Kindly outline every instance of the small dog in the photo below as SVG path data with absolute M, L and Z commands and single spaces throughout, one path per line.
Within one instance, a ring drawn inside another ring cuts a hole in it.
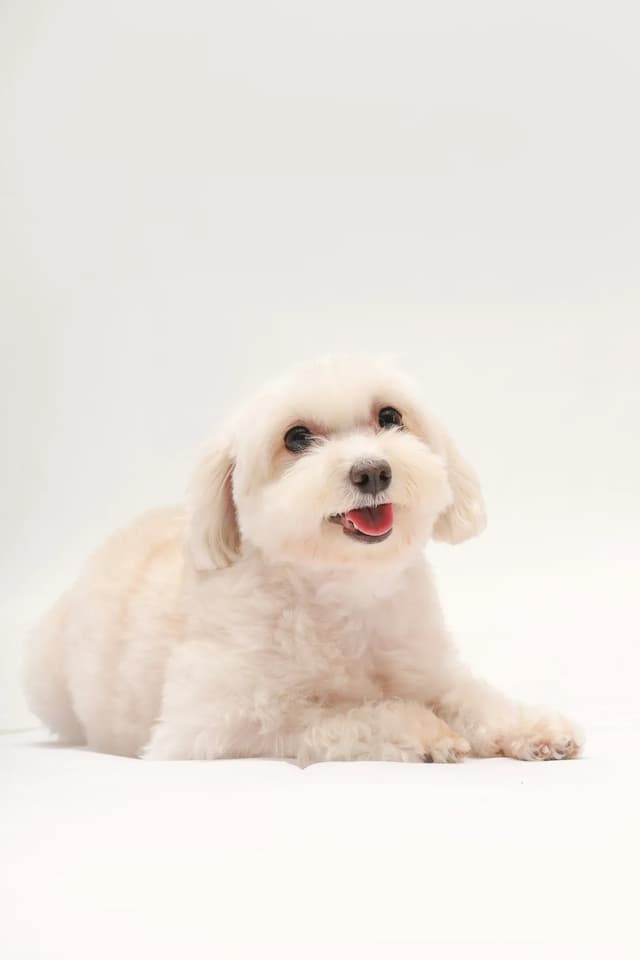
M 115 536 L 94 555 L 74 587 L 62 597 L 30 639 L 25 685 L 32 709 L 65 742 L 85 743 L 99 751 L 157 759 L 204 759 L 266 756 L 292 758 L 303 764 L 328 760 L 459 761 L 467 755 L 540 760 L 576 757 L 581 738 L 564 718 L 517 705 L 473 677 L 459 662 L 447 634 L 423 549 L 430 538 L 456 544 L 481 532 L 486 518 L 477 479 L 444 430 L 422 409 L 411 383 L 381 360 L 342 357 L 299 368 L 266 389 L 237 415 L 197 466 L 187 510 L 169 509 L 149 513 Z

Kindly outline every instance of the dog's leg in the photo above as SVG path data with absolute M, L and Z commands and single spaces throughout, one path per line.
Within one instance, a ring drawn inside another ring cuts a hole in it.
M 169 715 L 156 726 L 144 754 L 146 759 L 216 759 L 234 757 L 280 757 L 294 759 L 303 765 L 321 761 L 376 760 L 427 762 L 458 762 L 470 752 L 469 743 L 429 709 L 417 703 L 389 700 L 341 709 L 302 706 L 292 714 L 278 717 L 276 705 L 267 729 L 243 711 L 234 712 L 239 705 L 228 704 L 230 709 L 220 711 L 218 718 L 212 715 L 206 727 L 175 723 Z
M 266 660 L 259 675 L 252 659 L 204 641 L 191 641 L 179 646 L 170 660 L 163 690 L 162 709 L 143 754 L 147 759 L 183 759 L 200 760 L 239 757 L 281 757 L 294 759 L 303 764 L 328 760 L 380 760 L 454 762 L 463 758 L 469 751 L 469 743 L 426 706 L 409 700 L 390 699 L 353 705 L 327 706 L 311 703 L 301 690 L 283 688 L 281 683 L 265 684 L 265 671 L 273 664 Z M 264 682 L 261 689 L 257 684 L 258 678 Z
M 429 709 L 417 703 L 399 700 L 384 700 L 343 709 L 331 708 L 316 708 L 302 711 L 303 722 L 299 731 L 288 735 L 283 740 L 284 750 L 303 764 L 321 761 L 376 760 L 427 762 L 458 762 L 469 753 L 469 744 Z
M 578 755 L 582 746 L 582 735 L 572 724 L 559 714 L 515 703 L 472 675 L 466 668 L 457 664 L 448 671 L 443 681 L 442 691 L 433 703 L 434 710 L 457 732 L 470 742 L 473 755 L 483 757 L 505 756 L 525 760 L 571 759 Z

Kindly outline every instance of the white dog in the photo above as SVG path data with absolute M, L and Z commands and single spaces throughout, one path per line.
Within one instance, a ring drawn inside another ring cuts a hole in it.
M 470 753 L 479 757 L 507 756 L 526 760 L 572 758 L 580 751 L 580 736 L 563 718 L 516 705 L 474 677 L 459 663 L 447 634 L 423 549 L 430 537 L 456 544 L 482 531 L 486 519 L 476 478 L 445 432 L 422 410 L 411 385 L 383 362 L 335 357 L 298 370 L 266 389 L 238 415 L 198 465 L 187 510 L 167 509 L 147 514 L 102 547 L 31 638 L 25 683 L 32 709 L 61 739 L 108 752 L 159 759 L 204 759 L 259 756 L 294 758 L 301 763 L 329 760 L 457 761 Z

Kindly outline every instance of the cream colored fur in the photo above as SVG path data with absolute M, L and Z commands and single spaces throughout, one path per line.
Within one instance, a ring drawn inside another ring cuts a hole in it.
M 383 361 L 338 357 L 300 368 L 266 389 L 237 416 L 203 458 L 195 474 L 187 510 L 165 509 L 143 516 L 101 548 L 30 639 L 25 687 L 33 710 L 62 740 L 85 743 L 96 750 L 157 759 L 205 759 L 259 756 L 294 758 L 300 762 L 366 759 L 456 761 L 467 755 L 544 759 L 574 757 L 581 738 L 566 720 L 515 704 L 475 678 L 459 662 L 446 631 L 423 548 L 431 536 L 455 544 L 482 531 L 485 515 L 477 479 L 445 432 L 423 410 L 411 384 Z M 395 505 L 392 536 L 380 543 L 356 542 L 328 517 L 373 502 L 348 481 L 349 468 L 360 458 L 386 458 L 394 471 L 390 488 L 377 499 Z M 308 425 L 320 438 L 311 448 L 295 455 L 284 448 L 284 431 L 298 422 Z M 379 429 L 376 415 L 387 405 L 403 414 L 404 429 Z

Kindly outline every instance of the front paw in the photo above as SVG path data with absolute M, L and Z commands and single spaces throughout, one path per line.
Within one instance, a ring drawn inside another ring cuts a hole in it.
M 454 730 L 444 721 L 427 708 L 419 707 L 413 713 L 407 712 L 407 727 L 416 743 L 415 749 L 416 759 L 431 763 L 457 763 L 465 759 L 471 751 L 471 747 L 468 741 Z
M 461 762 L 471 751 L 469 742 L 426 707 L 417 703 L 395 700 L 386 701 L 356 710 L 350 718 L 360 721 L 353 727 L 339 732 L 342 744 L 350 744 L 345 759 L 361 759 L 410 762 L 451 763 Z M 370 735 L 362 739 L 362 732 L 368 728 Z M 328 759 L 337 759 L 333 755 Z
M 434 762 L 439 763 L 453 763 L 460 762 L 466 758 L 471 751 L 470 745 L 466 739 L 455 734 L 451 730 L 451 735 L 446 735 L 439 738 L 429 744 L 426 751 L 423 756 L 423 761 L 430 763 Z
M 559 715 L 544 715 L 533 719 L 525 719 L 506 737 L 501 742 L 501 751 L 505 756 L 527 761 L 573 759 L 580 754 L 583 743 L 582 735 L 569 722 Z

